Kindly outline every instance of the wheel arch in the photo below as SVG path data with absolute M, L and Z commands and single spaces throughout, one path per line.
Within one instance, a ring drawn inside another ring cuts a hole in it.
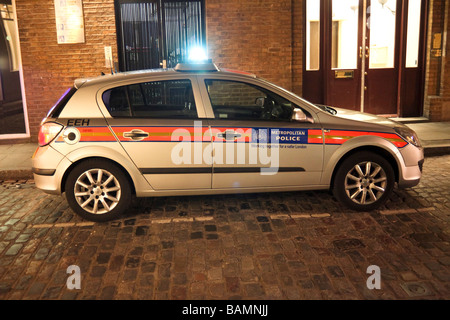
M 71 164 L 64 173 L 64 174 L 61 180 L 61 193 L 65 192 L 65 185 L 68 177 L 74 168 L 78 166 L 80 164 L 86 161 L 91 160 L 98 160 L 105 161 L 117 166 L 124 174 L 130 184 L 132 194 L 135 195 L 136 193 L 136 189 L 135 184 L 131 176 L 127 170 L 119 163 L 118 162 L 108 158 L 95 156 L 89 156 L 91 157 L 87 157 L 79 159 Z
M 361 146 L 353 148 L 342 154 L 342 155 L 337 162 L 333 169 L 331 176 L 330 185 L 330 189 L 333 189 L 336 174 L 339 168 L 346 159 L 357 153 L 362 152 L 372 152 L 378 154 L 388 161 L 392 168 L 394 172 L 395 176 L 395 182 L 398 182 L 400 173 L 399 165 L 394 155 L 390 152 L 384 148 L 379 146 L 370 145 L 368 146 Z

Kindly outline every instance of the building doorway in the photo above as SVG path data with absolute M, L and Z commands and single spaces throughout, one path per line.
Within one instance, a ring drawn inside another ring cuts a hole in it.
M 20 70 L 20 53 L 19 40 L 16 20 L 16 16 L 14 11 L 15 7 L 11 0 L 0 0 L 0 139 L 11 138 L 29 137 L 27 120 L 22 93 L 22 88 Z
M 313 102 L 381 115 L 406 117 L 421 116 L 423 110 L 424 54 L 426 35 L 427 0 L 305 0 L 305 40 L 304 53 L 305 63 L 303 77 L 303 93 L 305 98 Z
M 119 67 L 121 71 L 173 67 L 179 62 L 186 59 L 190 48 L 197 47 L 205 47 L 206 41 L 205 32 L 204 1 L 194 0 L 189 1 L 167 0 L 115 0 L 116 20 L 119 56 Z

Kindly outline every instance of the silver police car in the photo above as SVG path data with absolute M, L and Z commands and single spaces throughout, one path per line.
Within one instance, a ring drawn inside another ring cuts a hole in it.
M 129 207 L 132 196 L 141 197 L 331 189 L 338 200 L 353 210 L 369 211 L 377 208 L 387 200 L 396 184 L 401 188 L 414 186 L 419 183 L 424 156 L 422 147 L 415 133 L 404 125 L 370 114 L 312 104 L 294 94 L 249 73 L 219 68 L 210 61 L 193 64 L 178 64 L 175 68 L 118 73 L 76 80 L 73 87 L 65 93 L 42 121 L 39 136 L 39 146 L 33 157 L 33 170 L 36 186 L 46 192 L 53 194 L 65 194 L 70 207 L 83 218 L 93 221 L 107 221 L 118 217 Z

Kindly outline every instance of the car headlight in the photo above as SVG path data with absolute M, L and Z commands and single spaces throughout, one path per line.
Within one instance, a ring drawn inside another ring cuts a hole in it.
M 421 147 L 421 144 L 419 139 L 416 133 L 411 129 L 405 126 L 406 127 L 395 127 L 394 129 L 397 133 L 399 135 L 409 143 L 417 147 Z

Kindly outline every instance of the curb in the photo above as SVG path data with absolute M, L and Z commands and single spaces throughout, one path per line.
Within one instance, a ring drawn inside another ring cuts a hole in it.
M 19 170 L 0 170 L 0 181 L 13 180 L 29 180 L 34 179 L 31 169 L 21 169 Z
M 425 157 L 428 156 L 434 156 L 450 154 L 450 146 L 446 146 L 444 147 L 428 147 L 424 148 L 424 153 Z

